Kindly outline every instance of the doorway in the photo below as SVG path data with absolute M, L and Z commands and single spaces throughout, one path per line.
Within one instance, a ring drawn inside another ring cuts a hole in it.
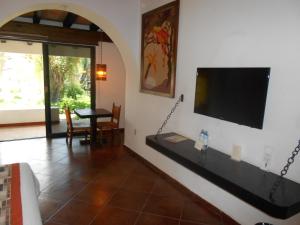
M 43 48 L 44 50 L 44 62 L 45 88 L 46 123 L 46 127 L 47 137 L 56 137 L 65 136 L 67 128 L 66 119 L 64 109 L 69 107 L 72 112 L 75 109 L 94 107 L 95 103 L 95 89 L 93 68 L 94 62 L 94 48 L 92 47 L 79 46 L 60 44 L 44 44 Z M 89 127 L 90 120 L 81 120 L 81 123 L 85 123 Z M 75 120 L 79 119 L 72 113 L 71 117 Z
M 23 14 L 19 16 L 14 20 L 4 25 L 2 34 L 2 38 L 10 37 L 12 36 L 7 36 L 7 32 L 14 32 L 17 39 L 27 40 L 27 38 L 32 38 L 37 41 L 43 42 L 62 43 L 71 43 L 77 45 L 84 45 L 95 46 L 96 55 L 95 53 L 97 63 L 101 63 L 102 55 L 104 63 L 107 64 L 108 72 L 108 77 L 107 81 L 96 81 L 97 85 L 97 94 L 91 96 L 94 97 L 97 95 L 97 100 L 95 106 L 103 108 L 110 110 L 113 102 L 118 105 L 122 105 L 120 127 L 124 129 L 125 121 L 125 73 L 126 75 L 125 65 L 122 59 L 125 56 L 130 65 L 129 71 L 132 71 L 132 56 L 126 47 L 120 44 L 123 37 L 113 34 L 119 44 L 114 44 L 110 38 L 98 27 L 92 21 L 102 25 L 105 30 L 107 29 L 111 32 L 115 28 L 110 25 L 107 27 L 108 23 L 100 18 L 95 17 L 90 17 L 90 14 L 70 8 L 69 12 L 59 10 L 44 10 L 43 7 L 38 7 L 32 12 Z M 74 14 L 80 12 L 91 19 L 91 22 L 82 17 Z M 103 49 L 104 53 L 102 54 L 102 49 L 98 48 L 99 40 L 104 40 L 103 45 Z M 59 132 L 52 132 L 50 123 L 49 129 L 47 131 L 49 137 Z M 51 113 L 50 100 L 49 103 L 49 111 L 47 117 L 48 121 L 51 121 Z M 52 114 L 57 115 L 57 109 L 58 108 L 52 107 Z M 14 27 L 23 27 L 15 33 Z M 81 35 L 74 35 L 77 31 Z M 29 29 L 29 27 L 34 27 L 37 29 Z M 49 87 L 48 94 L 51 92 Z M 68 31 L 66 28 L 72 28 Z M 66 35 L 62 32 L 65 31 Z
M 77 108 L 89 108 L 95 106 L 95 87 L 93 70 L 95 61 L 95 52 L 94 47 L 68 45 L 9 40 L 2 40 L 0 54 L 0 141 L 14 140 L 41 137 L 59 137 L 65 135 L 67 128 L 64 112 L 64 108 L 68 107 L 72 110 Z M 88 120 L 81 120 L 81 123 L 89 124 Z M 78 119 L 73 114 L 74 121 Z
M 45 130 L 45 116 L 44 93 L 43 59 L 42 48 L 42 44 L 26 41 L 1 40 L 0 47 L 0 141 L 40 137 L 44 137 L 46 133 Z

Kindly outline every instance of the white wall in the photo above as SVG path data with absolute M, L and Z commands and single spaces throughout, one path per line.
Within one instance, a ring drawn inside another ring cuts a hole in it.
M 42 109 L 18 109 L 4 110 L 0 110 L 0 124 L 10 124 L 21 123 L 40 122 L 45 122 L 45 110 L 41 108 Z
M 237 143 L 243 146 L 243 159 L 255 165 L 260 165 L 264 146 L 271 146 L 273 150 L 273 156 L 271 170 L 278 174 L 298 141 L 299 136 L 300 118 L 299 95 L 300 69 L 299 65 L 300 53 L 300 2 L 295 0 L 284 1 L 278 0 L 257 0 L 251 1 L 229 0 L 225 1 L 207 0 L 181 0 L 180 12 L 177 73 L 176 99 L 182 92 L 185 96 L 185 100 L 169 123 L 165 131 L 174 131 L 195 139 L 202 128 L 207 129 L 211 137 L 210 145 L 215 148 L 226 153 L 230 152 L 233 144 Z M 269 87 L 263 131 L 212 118 L 193 113 L 193 108 L 196 73 L 196 67 L 243 67 L 270 66 L 272 71 Z M 176 100 L 138 93 L 133 93 L 132 97 L 134 101 L 127 102 L 126 108 L 135 108 L 135 118 L 125 117 L 129 120 L 126 129 L 126 144 L 161 169 L 244 225 L 254 224 L 260 221 L 269 222 L 275 224 L 300 224 L 300 214 L 286 220 L 279 220 L 272 218 L 168 159 L 145 145 L 145 136 L 155 133 Z M 299 156 L 288 174 L 288 178 L 300 182 L 300 161 Z M 153 1 L 142 0 L 141 13 L 155 8 Z M 126 87 L 128 89 L 135 88 L 135 83 Z M 161 1 L 156 0 L 155 7 L 159 6 Z M 137 136 L 134 135 L 133 129 L 137 129 Z
M 3 125 L 13 124 L 20 123 L 42 122 L 45 122 L 45 109 L 43 108 L 35 108 L 23 109 L 16 108 L 14 109 L 1 109 L 0 112 L 0 124 Z M 51 107 L 51 121 L 54 122 L 58 122 L 60 121 L 59 114 L 59 108 L 57 107 Z
M 111 111 L 113 102 L 117 105 L 121 105 L 120 128 L 124 128 L 125 114 L 125 68 L 120 54 L 117 47 L 112 43 L 103 42 L 102 45 L 103 54 L 102 55 L 102 62 L 107 64 L 107 81 L 96 81 L 96 106 L 100 108 L 105 108 Z M 101 63 L 101 53 L 100 42 L 96 49 L 96 63 Z
M 41 55 L 42 53 L 42 44 L 38 43 L 30 43 L 30 45 L 26 44 L 28 43 L 24 41 L 16 41 L 8 40 L 4 43 L 1 43 L 0 41 L 0 52 L 9 52 L 16 53 L 33 54 L 37 54 Z

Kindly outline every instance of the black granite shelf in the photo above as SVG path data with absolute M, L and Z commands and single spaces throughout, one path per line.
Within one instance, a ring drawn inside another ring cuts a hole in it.
M 209 147 L 206 151 L 199 151 L 194 148 L 194 140 L 186 140 L 175 144 L 163 139 L 176 133 L 160 134 L 156 140 L 154 135 L 146 137 L 146 144 L 161 153 L 187 168 L 211 182 L 223 189 L 273 217 L 282 219 L 286 219 L 300 212 L 300 184 L 284 178 L 280 184 L 272 199 L 270 199 L 270 192 L 273 185 L 278 176 L 270 172 L 266 172 L 257 167 L 243 161 L 238 162 L 230 159 L 228 155 Z

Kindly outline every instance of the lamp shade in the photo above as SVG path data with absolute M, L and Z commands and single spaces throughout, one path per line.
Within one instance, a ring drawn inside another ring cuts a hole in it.
M 107 79 L 107 68 L 106 64 L 97 64 L 96 67 L 96 80 L 101 80 L 106 81 Z

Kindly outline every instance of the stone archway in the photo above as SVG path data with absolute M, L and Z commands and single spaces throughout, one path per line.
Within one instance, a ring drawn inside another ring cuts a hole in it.
M 106 18 L 92 11 L 85 7 L 77 4 L 69 3 L 57 4 L 59 3 L 37 3 L 35 4 L 28 4 L 28 6 L 22 7 L 11 14 L 2 18 L 0 16 L 0 27 L 9 21 L 13 19 L 22 14 L 33 11 L 47 9 L 62 10 L 74 13 L 86 18 L 87 19 L 100 27 L 104 30 L 113 41 L 119 50 L 125 65 L 127 73 L 131 70 L 134 65 L 134 59 L 133 54 L 131 49 L 122 35 L 110 21 Z
M 39 0 L 35 1 L 18 2 L 18 5 L 15 1 L 3 3 L 4 8 L 4 12 L 0 16 L 0 27 L 6 23 L 20 15 L 33 11 L 49 9 L 58 10 L 62 10 L 74 13 L 83 17 L 87 19 L 102 28 L 106 34 L 111 38 L 118 49 L 122 58 L 125 68 L 126 83 L 125 86 L 125 108 L 127 108 L 129 92 L 133 91 L 127 88 L 129 84 L 133 79 L 136 80 L 134 77 L 138 75 L 138 64 L 136 54 L 135 47 L 130 46 L 128 35 L 121 29 L 118 30 L 118 23 L 115 27 L 114 20 L 110 20 L 112 15 L 107 15 L 105 12 L 105 16 L 103 16 L 92 8 L 87 7 L 85 2 L 74 3 L 69 1 L 60 1 L 64 3 L 52 3 L 52 0 Z M 106 1 L 102 2 L 108 5 L 102 12 L 106 10 L 114 11 L 115 3 L 105 3 Z M 125 118 L 127 113 L 125 111 Z M 114 12 L 117 17 L 117 13 Z M 126 121 L 125 124 L 126 127 Z

